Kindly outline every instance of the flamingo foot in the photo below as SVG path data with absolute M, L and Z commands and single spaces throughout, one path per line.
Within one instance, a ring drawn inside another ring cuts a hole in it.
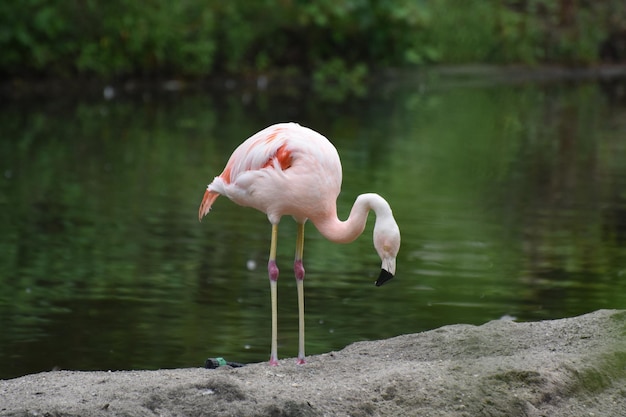
M 279 363 L 276 357 L 272 356 L 271 356 L 269 361 L 269 365 L 272 366 L 279 366 Z
M 296 362 L 297 365 L 304 365 L 306 362 L 304 358 L 301 358 L 299 357 Z

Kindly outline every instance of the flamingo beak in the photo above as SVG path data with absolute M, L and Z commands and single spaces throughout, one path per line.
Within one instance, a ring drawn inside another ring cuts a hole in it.
M 381 269 L 381 272 L 378 279 L 375 284 L 377 287 L 382 285 L 393 278 L 394 276 L 393 274 L 388 271 L 384 269 Z
M 376 286 L 380 286 L 393 278 L 395 274 L 396 268 L 396 260 L 395 256 L 382 256 L 381 272 L 376 282 Z

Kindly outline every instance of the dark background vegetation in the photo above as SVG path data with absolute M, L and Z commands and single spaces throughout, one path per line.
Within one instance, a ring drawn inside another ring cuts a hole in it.
M 232 0 L 228 1 L 172 0 L 129 1 L 125 0 L 8 0 L 0 3 L 0 74 L 10 79 L 35 77 L 70 78 L 160 78 L 164 77 L 203 78 L 216 75 L 256 76 L 260 74 L 306 76 L 321 79 L 339 77 L 360 79 L 375 70 L 437 64 L 463 64 L 467 63 L 588 65 L 626 60 L 626 8 L 623 0 L 406 0 L 389 1 L 369 0 Z

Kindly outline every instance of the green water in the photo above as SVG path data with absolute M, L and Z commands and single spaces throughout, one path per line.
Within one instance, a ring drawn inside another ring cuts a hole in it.
M 270 341 L 269 290 L 266 267 L 271 227 L 263 214 L 220 198 L 202 224 L 197 221 L 197 210 L 207 183 L 220 172 L 233 149 L 248 136 L 272 123 L 292 120 L 320 131 L 334 142 L 342 158 L 345 182 L 338 202 L 340 217 L 345 218 L 357 194 L 376 191 L 390 202 L 403 235 L 395 279 L 378 289 L 373 284 L 381 265 L 371 242 L 373 214 L 363 236 L 349 246 L 329 243 L 308 223 L 305 243 L 307 354 L 337 350 L 354 341 L 383 338 L 459 323 L 478 324 L 505 316 L 533 320 L 572 316 L 603 308 L 626 308 L 626 100 L 612 94 L 625 86 L 593 82 L 507 83 L 425 83 L 421 81 L 379 86 L 364 97 L 339 101 L 293 90 L 279 94 L 235 89 L 212 92 L 118 94 L 113 100 L 54 98 L 6 101 L 0 108 L 0 379 L 53 369 L 146 369 L 201 366 L 206 357 L 222 356 L 237 362 L 267 361 Z M 292 267 L 296 228 L 291 218 L 284 218 L 279 231 L 279 357 L 294 357 L 297 352 L 297 302 Z

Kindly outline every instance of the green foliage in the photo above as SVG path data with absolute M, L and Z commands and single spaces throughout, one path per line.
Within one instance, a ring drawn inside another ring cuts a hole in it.
M 492 58 L 496 62 L 586 64 L 600 61 L 599 53 L 602 42 L 612 33 L 626 30 L 626 11 L 621 0 L 610 0 L 599 2 L 582 2 L 558 0 L 526 0 L 520 1 L 504 0 L 492 3 L 498 3 L 494 29 L 497 40 Z
M 318 81 L 328 79 L 334 71 L 347 71 L 348 75 L 337 74 L 334 81 L 361 77 L 364 69 L 410 66 L 434 63 L 593 63 L 598 61 L 600 45 L 613 34 L 626 31 L 626 11 L 621 0 L 594 2 L 554 0 L 399 0 L 392 2 L 375 0 L 275 0 L 211 2 L 151 0 L 143 2 L 83 0 L 24 0 L 1 2 L 0 10 L 0 72 L 10 76 L 40 74 L 71 77 L 76 75 L 121 76 L 201 76 L 219 73 L 243 75 L 270 72 L 310 74 Z
M 352 93 L 357 96 L 363 96 L 365 92 L 364 81 L 368 73 L 367 67 L 363 64 L 358 64 L 351 68 L 348 68 L 343 60 L 336 58 L 326 63 L 313 74 L 313 87 L 316 93 L 331 101 L 342 101 L 347 94 Z
M 91 0 L 66 2 L 62 1 L 28 0 L 11 4 L 3 3 L 0 7 L 0 28 L 0 47 L 4 52 L 0 56 L 0 68 L 6 72 L 16 74 L 24 71 L 69 76 L 77 73 L 107 75 L 158 74 L 164 72 L 180 72 L 188 74 L 204 74 L 210 71 L 216 47 L 214 36 L 214 17 L 212 11 L 199 2 L 190 1 L 172 2 L 156 0 L 145 2 L 128 2 L 121 0 L 102 2 Z
M 81 25 L 79 32 L 87 35 L 88 42 L 82 47 L 76 58 L 76 66 L 79 71 L 96 72 L 105 74 L 112 71 L 116 73 L 128 73 L 138 69 L 143 72 L 152 73 L 173 69 L 193 74 L 205 73 L 210 70 L 215 46 L 213 39 L 213 14 L 196 2 L 129 2 L 118 0 L 107 2 L 87 2 L 83 10 L 73 10 L 76 19 Z

